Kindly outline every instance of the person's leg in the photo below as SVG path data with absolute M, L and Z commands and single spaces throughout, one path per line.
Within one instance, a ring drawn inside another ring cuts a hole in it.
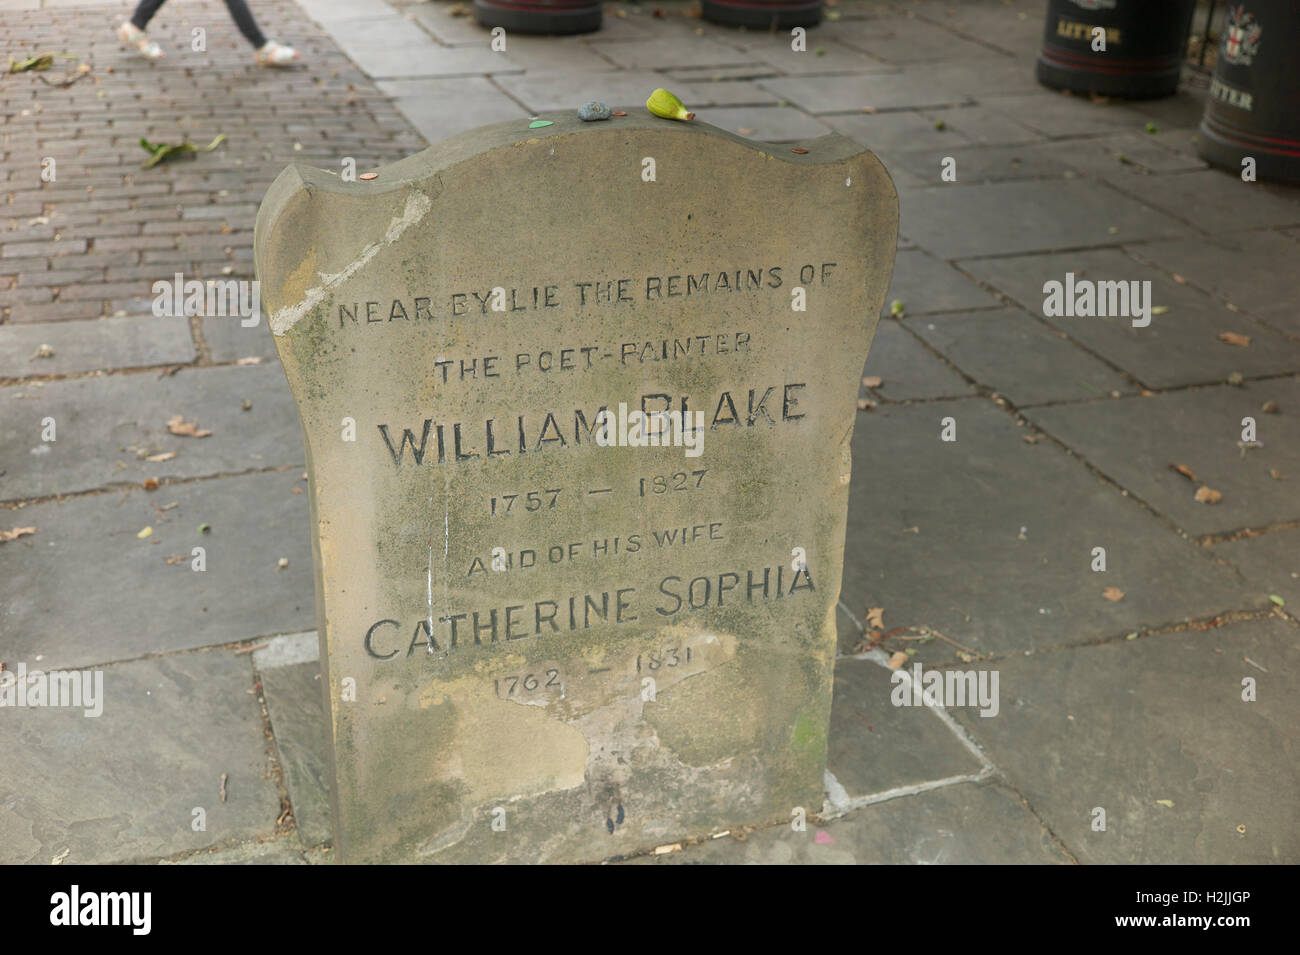
M 129 21 L 137 28 L 142 31 L 147 28 L 148 23 L 166 0 L 141 0 Z
M 150 20 L 166 0 L 141 0 L 131 18 L 120 25 L 118 35 L 121 42 L 135 47 L 140 54 L 150 60 L 158 60 L 164 56 L 163 50 L 146 35 L 145 28 Z
M 262 48 L 267 42 L 251 13 L 245 0 L 225 0 L 226 5 L 239 30 L 256 49 Z M 143 0 L 145 4 L 155 0 Z M 164 0 L 157 0 L 158 4 Z

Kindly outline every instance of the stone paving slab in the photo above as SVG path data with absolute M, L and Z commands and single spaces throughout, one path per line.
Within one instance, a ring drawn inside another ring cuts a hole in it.
M 983 289 L 949 265 L 939 261 L 919 250 L 903 250 L 896 255 L 894 271 L 882 314 L 890 313 L 893 301 L 902 302 L 905 315 L 914 315 L 997 307 L 1002 305 L 993 294 Z
M 318 663 L 313 661 L 270 668 L 258 668 L 286 787 L 302 846 L 309 847 L 328 842 L 332 839 L 332 819 L 329 798 L 328 715 L 325 711 Z
M 1203 115 L 1208 91 L 1208 78 L 1197 77 L 1190 69 L 1184 69 L 1182 82 L 1175 95 L 1154 100 L 1137 100 L 1133 101 L 1113 100 L 1108 105 L 1122 112 L 1131 112 L 1144 124 L 1148 121 L 1154 121 L 1158 130 L 1169 130 L 1180 129 L 1193 132 L 1198 127 Z
M 1137 392 L 1137 386 L 1067 340 L 1063 334 L 1019 309 L 1003 309 L 967 314 L 923 317 L 906 321 L 907 325 L 965 374 L 1002 395 L 1019 407 Z
M 1293 239 L 1274 231 L 1238 233 L 1206 239 L 1146 244 L 1134 250 L 1136 255 L 1166 271 L 1180 274 L 1188 283 L 1240 308 L 1295 338 L 1300 338 L 1300 299 L 1294 266 L 1300 256 L 1300 246 Z
M 546 71 L 562 64 L 566 72 L 608 72 L 618 69 L 617 65 L 591 48 L 582 37 L 537 36 L 512 33 L 507 36 L 506 53 L 512 63 L 528 71 Z M 491 37 L 487 30 L 479 27 L 473 41 L 489 48 Z
M 329 21 L 326 25 L 332 37 L 350 59 L 364 72 L 373 78 L 430 75 L 437 72 L 438 65 L 450 51 L 441 47 L 404 17 L 395 13 Z M 487 69 L 492 53 L 489 49 L 476 51 L 456 51 L 469 54 L 482 69 Z M 417 72 L 423 66 L 431 72 L 425 73 Z
M 377 85 L 393 98 L 406 117 L 428 142 L 437 142 L 481 125 L 528 117 L 528 112 L 485 77 L 382 81 Z
M 350 21 L 362 17 L 380 17 L 394 14 L 394 8 L 381 0 L 295 0 L 307 16 L 319 23 L 329 23 L 333 21 Z
M 0 632 L 5 633 L 4 659 L 33 661 L 39 654 L 47 666 L 83 666 L 251 639 L 268 634 L 299 631 L 314 625 L 313 576 L 307 496 L 301 470 L 164 486 L 155 491 L 92 495 L 0 511 L 0 527 L 33 526 L 37 532 L 0 545 L 0 578 L 5 581 L 6 600 L 0 607 Z M 198 573 L 192 565 L 194 547 L 205 548 L 206 570 Z M 146 526 L 153 530 L 145 539 L 137 537 Z M 209 534 L 198 531 L 201 524 L 211 525 Z
M 1215 545 L 1213 552 L 1216 557 L 1225 560 L 1240 571 L 1245 580 L 1244 590 L 1283 598 L 1287 610 L 1293 615 L 1300 606 L 1300 528 L 1290 527 Z
M 490 48 L 491 36 L 490 31 L 479 24 L 475 16 L 450 16 L 453 4 L 433 3 L 416 3 L 403 6 L 403 11 L 416 21 L 438 42 L 447 45 L 480 45 L 484 48 Z M 507 48 L 515 40 L 516 36 L 508 36 Z
M 692 103 L 702 108 L 696 115 L 712 117 L 707 120 L 715 125 L 720 125 L 713 110 L 705 114 L 702 107 L 766 107 L 777 108 L 778 98 L 751 81 L 742 79 L 701 79 L 706 73 L 692 73 L 687 81 L 697 98 Z M 808 126 L 819 131 L 815 135 L 824 134 L 828 128 L 823 122 L 800 112 L 802 119 L 813 125 Z M 780 109 L 792 109 L 787 106 Z
M 861 620 L 867 607 L 883 607 L 885 628 L 928 626 L 976 652 L 1002 654 L 1079 643 L 1220 613 L 1264 607 L 1267 599 L 1244 593 L 1237 573 L 1216 563 L 1207 551 L 1178 537 L 1142 507 L 1103 482 L 1046 438 L 1028 445 L 1012 417 L 988 400 L 966 399 L 935 404 L 883 405 L 858 417 L 853 438 L 854 468 L 871 479 L 851 484 L 847 535 L 855 544 L 845 565 L 840 600 Z M 1111 421 L 1128 420 L 1168 434 L 1168 423 L 1126 410 L 1103 417 L 1123 400 L 1035 410 L 1035 417 L 1069 412 L 1094 423 L 1095 434 L 1111 433 L 1115 454 L 1134 454 L 1150 438 L 1109 431 Z M 955 650 L 944 642 L 912 643 L 925 664 L 954 658 Z M 957 441 L 940 441 L 941 418 L 955 418 Z M 1092 549 L 1106 547 L 1107 572 L 1092 572 Z M 1117 603 L 1102 595 L 1111 585 L 1126 593 Z
M 202 333 L 208 352 L 208 360 L 213 363 L 228 363 L 247 358 L 260 358 L 262 363 L 273 364 L 278 362 L 278 354 L 275 349 L 274 340 L 265 317 L 255 326 L 244 326 L 239 319 L 209 315 L 202 320 Z
M 1293 752 L 1295 726 L 1300 722 L 1300 705 L 1292 688 L 1300 674 L 1300 627 L 1277 617 L 1233 624 L 1203 632 L 1187 631 L 1057 653 L 1010 658 L 1000 663 L 1002 710 L 998 718 L 982 719 L 965 710 L 953 713 L 1080 862 L 1095 864 L 1171 864 L 1192 861 L 1220 864 L 1294 863 L 1300 859 L 1300 808 L 1290 795 L 1300 790 L 1300 774 Z M 1257 682 L 1257 702 L 1244 702 L 1242 680 L 1248 677 Z M 1094 807 L 1106 810 L 1106 831 L 1091 830 Z
M 185 322 L 148 316 L 0 326 L 0 378 L 23 378 L 43 375 L 173 364 L 186 364 L 194 360 L 195 353 L 189 327 Z M 49 345 L 54 353 L 48 358 L 32 357 L 42 345 Z
M 869 54 L 881 61 L 900 66 L 947 60 L 979 61 L 988 58 L 1004 58 L 1005 53 L 961 36 L 954 32 L 916 17 L 892 16 L 856 22 L 841 22 L 836 24 L 836 37 L 840 42 Z
M 948 109 L 930 111 L 922 114 L 935 121 L 943 120 L 945 131 L 955 134 L 971 144 L 988 146 L 1011 145 L 1045 141 L 1042 135 L 1001 112 L 982 105 L 967 105 Z
M 140 484 L 149 479 L 191 478 L 301 464 L 305 459 L 297 416 L 280 367 L 262 366 L 184 369 L 171 376 L 149 372 L 20 385 L 0 390 L 0 447 L 6 449 L 0 486 L 0 500 L 5 501 Z M 175 414 L 213 434 L 202 439 L 169 434 L 168 422 Z M 41 441 L 43 419 L 54 418 L 56 441 Z M 146 457 L 175 452 L 170 461 L 150 462 Z
M 497 79 L 498 86 L 536 113 L 573 109 L 593 98 L 614 106 L 643 104 L 651 91 L 664 83 L 660 75 L 646 71 L 625 71 L 595 74 L 580 74 L 554 70 L 533 72 L 520 76 L 503 75 Z M 702 103 L 688 84 L 678 84 L 673 91 L 692 106 Z
M 1085 96 L 1078 96 L 1038 87 L 1036 91 L 999 97 L 991 106 L 1016 122 L 1050 137 L 1076 137 L 1124 132 L 1141 133 L 1148 122 L 1154 122 L 1154 118 L 1131 109 L 1112 108 L 1110 103 L 1100 104 L 1092 102 Z M 1031 74 L 1033 67 L 1031 63 L 1022 65 Z
M 840 658 L 835 667 L 833 701 L 828 743 L 828 768 L 851 799 L 940 779 L 979 773 L 983 767 L 979 760 L 928 707 L 896 706 L 890 699 L 896 688 L 890 680 L 894 673 L 873 660 Z
M 103 713 L 86 718 L 80 708 L 16 708 L 5 711 L 4 772 L 0 779 L 0 863 L 95 864 L 150 859 L 271 833 L 280 810 L 249 661 L 222 650 L 120 664 L 103 670 Z M 48 656 L 42 663 L 8 648 L 4 653 L 11 667 L 21 659 L 31 668 L 60 665 Z M 192 829 L 195 807 L 205 810 L 205 832 Z M 222 774 L 227 774 L 225 803 L 219 797 Z
M 825 115 L 822 120 L 833 128 L 876 152 L 900 153 L 906 150 L 924 148 L 949 149 L 970 143 L 967 137 L 954 131 L 945 120 L 942 130 L 936 127 L 936 120 L 930 117 L 950 113 L 959 114 L 964 110 L 950 110 L 931 114 L 912 111 L 868 114 L 858 113 Z
M 685 35 L 660 38 L 611 42 L 594 40 L 589 45 L 592 50 L 624 69 L 631 70 L 665 69 L 675 67 L 710 67 L 753 63 L 754 55 L 732 45 L 708 38 Z
M 1258 182 L 1244 183 L 1237 175 L 1218 169 L 1207 170 L 1150 177 L 1137 181 L 1118 173 L 1107 175 L 1106 180 L 1129 194 L 1140 197 L 1142 202 L 1179 218 L 1212 235 L 1253 229 L 1300 225 L 1300 190 Z
M 709 108 L 698 113 L 700 120 L 755 140 L 766 142 L 787 142 L 814 139 L 831 132 L 830 128 L 815 118 L 792 107 Z
M 1006 97 L 1030 93 L 1042 96 L 1044 89 L 1037 83 L 1034 73 L 1032 56 L 1017 57 L 984 58 L 946 63 L 919 64 L 905 69 L 903 74 L 911 83 L 930 83 L 966 98 L 974 97 L 987 101 L 989 106 L 1003 109 Z
M 734 45 L 747 52 L 756 60 L 788 75 L 809 75 L 878 72 L 895 72 L 895 67 L 848 44 L 846 40 L 845 25 L 836 24 L 833 32 L 829 30 L 808 33 L 806 48 L 801 51 L 791 50 L 791 38 L 788 32 L 775 35 L 751 32 L 735 34 Z
M 989 783 L 950 786 L 869 806 L 820 827 L 810 822 L 803 833 L 784 825 L 750 834 L 743 842 L 729 836 L 660 856 L 641 857 L 631 861 L 638 864 L 703 864 L 806 865 L 1067 864 L 1071 862 L 1043 825 L 1007 788 Z
M 1038 155 L 1050 158 L 1065 167 L 1094 176 L 1106 176 L 1119 172 L 1134 176 L 1156 173 L 1192 171 L 1206 168 L 1208 164 L 1193 155 L 1173 149 L 1152 135 L 1142 132 L 1120 134 L 1089 139 L 1071 139 L 1038 146 L 1036 150 Z M 1141 182 L 1135 184 L 1140 191 Z
M 298 847 L 282 839 L 273 841 L 243 844 L 232 848 L 202 853 L 174 862 L 166 862 L 160 863 L 166 865 L 303 865 L 309 864 Z
M 1250 378 L 1300 370 L 1300 348 L 1269 329 L 1223 307 L 1194 288 L 1175 281 L 1164 272 L 1141 264 L 1120 250 L 1093 250 L 1046 255 L 962 261 L 960 267 L 1002 292 L 1034 314 L 1042 314 L 1046 281 L 1065 282 L 1067 273 L 1073 273 L 1078 281 L 1150 281 L 1153 306 L 1169 310 L 1153 316 L 1148 327 L 1134 327 L 1130 318 L 1094 317 L 1053 317 L 1045 319 L 1095 354 L 1134 376 L 1151 389 L 1226 381 L 1234 372 Z M 1252 345 L 1242 348 L 1223 343 L 1218 336 L 1223 333 L 1249 336 Z M 1133 248 L 1134 255 L 1146 256 L 1147 245 Z
M 927 79 L 898 74 L 859 74 L 855 75 L 782 77 L 761 80 L 761 86 L 814 115 L 842 112 L 856 112 L 868 107 L 878 110 L 888 109 L 933 107 L 967 102 L 969 97 L 963 92 Z
M 962 377 L 928 349 L 897 321 L 883 319 L 877 328 L 863 373 L 863 377 L 880 377 L 883 384 L 868 390 L 872 396 L 893 401 L 971 396 L 973 390 Z
M 1039 179 L 1065 180 L 1066 171 L 1058 159 L 1041 152 L 1031 144 L 1007 146 L 930 146 L 923 150 L 889 151 L 885 158 L 891 168 L 901 167 L 932 185 L 941 184 L 941 172 L 946 165 L 953 169 L 953 185 L 969 185 L 1010 180 Z
M 946 259 L 1117 244 L 1136 240 L 1187 236 L 1187 226 L 1101 184 L 1076 180 L 1061 182 L 1012 182 L 959 188 L 951 186 L 920 190 L 908 195 L 906 203 L 900 203 L 902 231 L 918 245 Z
M 1116 401 L 1036 409 L 1026 413 L 1035 423 L 1070 446 L 1080 456 L 1191 535 L 1201 536 L 1300 519 L 1300 497 L 1294 488 L 1300 474 L 1300 379 L 1285 378 L 1254 382 L 1243 387 L 1219 386 Z M 1254 417 L 1261 448 L 1243 451 L 1239 446 L 1245 417 Z M 1202 484 L 1223 494 L 1217 504 L 1197 503 L 1195 495 Z M 1189 467 L 1199 479 L 1193 482 L 1170 468 L 1171 462 Z M 1283 413 L 1263 414 L 1260 406 L 1270 400 L 1278 402 Z M 1270 477 L 1270 470 L 1279 471 L 1281 479 Z
M 1004 0 L 993 4 L 972 3 L 927 5 L 916 12 L 926 20 L 1007 52 L 1023 56 L 1036 56 L 1043 39 L 1047 0 Z

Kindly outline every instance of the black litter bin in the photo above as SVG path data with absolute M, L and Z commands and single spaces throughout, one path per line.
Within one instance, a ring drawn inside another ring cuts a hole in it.
M 783 30 L 801 26 L 806 27 L 819 24 L 822 16 L 822 0 L 737 0 L 701 0 L 702 17 L 711 22 L 728 25 L 744 26 L 757 29 L 774 29 Z
M 1243 158 L 1254 158 L 1257 178 L 1300 182 L 1300 4 L 1293 0 L 1255 0 L 1228 6 L 1218 48 L 1218 58 L 1199 132 L 1198 152 L 1206 161 L 1241 172 Z
M 485 27 L 502 27 L 509 31 L 532 34 L 575 34 L 598 30 L 602 23 L 602 7 L 599 0 L 475 0 L 474 6 L 478 22 Z
M 1196 0 L 1049 0 L 1043 46 L 1037 62 L 1037 79 L 1045 85 L 1054 88 L 1131 99 L 1154 98 L 1173 94 L 1177 88 Z M 1095 27 L 1105 30 L 1105 51 L 1093 50 Z

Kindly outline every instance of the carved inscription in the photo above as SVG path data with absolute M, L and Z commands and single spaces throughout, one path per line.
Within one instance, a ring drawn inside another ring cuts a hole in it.
M 511 376 L 579 374 L 607 367 L 633 369 L 653 363 L 712 362 L 723 368 L 748 362 L 765 331 L 757 324 L 743 330 L 539 346 L 529 343 L 524 325 L 512 349 L 457 357 L 438 356 L 428 371 L 438 394 L 486 392 L 491 415 L 469 421 L 429 415 L 375 422 L 376 448 L 395 476 L 430 467 L 487 464 L 502 477 L 482 488 L 482 516 L 491 521 L 553 521 L 567 511 L 608 508 L 623 513 L 630 502 L 681 499 L 691 517 L 679 527 L 618 528 L 586 540 L 520 541 L 485 552 L 448 555 L 467 583 L 505 573 L 526 580 L 560 566 L 587 564 L 595 571 L 613 562 L 651 566 L 658 572 L 649 584 L 626 578 L 580 594 L 554 594 L 510 604 L 434 612 L 431 605 L 393 611 L 373 621 L 359 638 L 367 657 L 388 663 L 512 643 L 598 627 L 642 627 L 649 631 L 686 613 L 792 599 L 816 590 L 811 569 L 779 559 L 755 569 L 720 567 L 704 574 L 671 572 L 674 557 L 730 541 L 723 522 L 707 515 L 717 498 L 707 465 L 672 470 L 631 469 L 600 486 L 573 485 L 527 486 L 510 482 L 511 461 L 563 452 L 602 453 L 597 431 L 606 413 L 612 428 L 626 428 L 626 415 L 614 418 L 615 399 L 626 401 L 645 415 L 679 413 L 681 421 L 699 420 L 705 433 L 742 439 L 751 432 L 804 426 L 808 415 L 801 404 L 817 387 L 816 382 L 724 380 L 706 395 L 649 391 L 573 408 L 517 408 L 508 383 Z M 770 292 L 786 286 L 792 274 L 813 287 L 834 282 L 835 261 L 786 270 L 778 266 L 457 291 L 436 302 L 433 296 L 337 304 L 339 329 L 399 321 L 435 321 L 472 316 L 508 322 L 511 313 L 558 309 L 651 308 L 680 297 L 707 316 L 720 295 Z M 514 699 L 559 687 L 558 670 L 494 677 L 497 695 Z M 660 657 L 645 655 L 658 668 Z

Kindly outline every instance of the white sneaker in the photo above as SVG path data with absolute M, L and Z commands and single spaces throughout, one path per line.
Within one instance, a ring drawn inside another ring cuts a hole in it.
M 255 51 L 255 59 L 260 65 L 281 67 L 291 65 L 301 59 L 301 53 L 293 48 L 274 41 L 269 41 Z
M 159 46 L 147 37 L 146 32 L 140 29 L 128 20 L 121 25 L 118 31 L 118 38 L 123 44 L 134 47 L 143 58 L 150 60 L 157 60 L 163 58 L 165 54 Z

